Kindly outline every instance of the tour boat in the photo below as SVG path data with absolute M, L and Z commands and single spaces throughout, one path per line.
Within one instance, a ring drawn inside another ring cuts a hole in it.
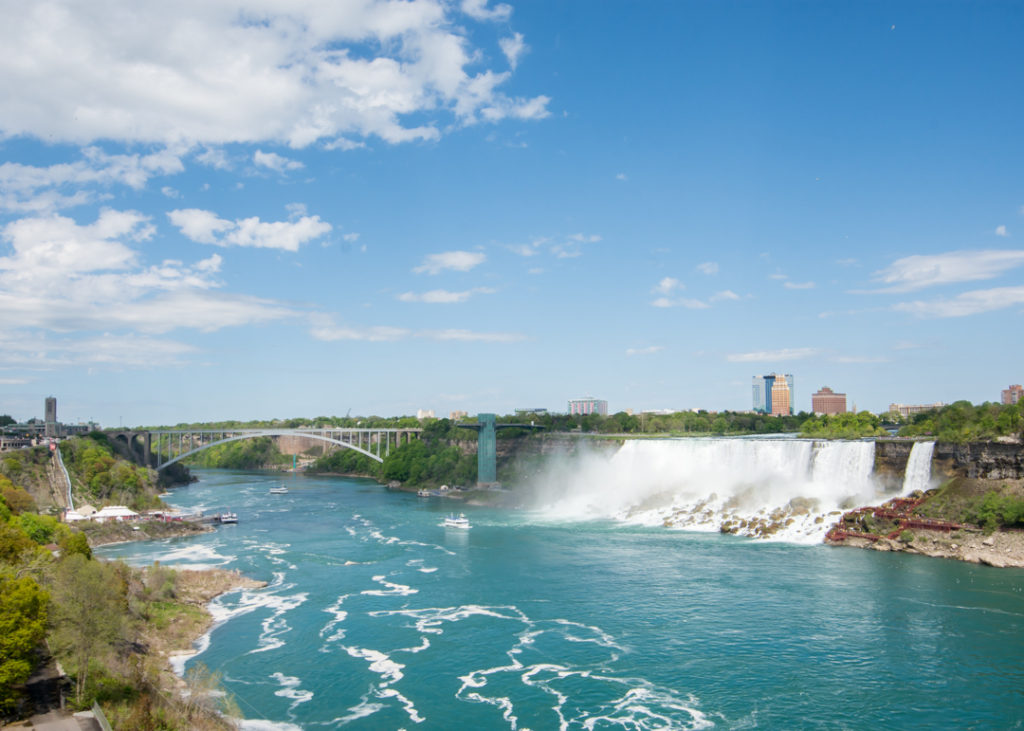
M 283 486 L 274 487 L 270 488 L 269 493 L 272 494 L 287 494 L 289 491 L 288 486 Z
M 238 515 L 232 512 L 222 513 L 219 516 L 219 522 L 223 524 L 234 524 L 238 523 Z
M 450 527 L 468 529 L 471 527 L 469 521 L 463 513 L 460 513 L 458 517 L 457 517 L 452 514 L 445 518 L 443 524 L 444 527 Z

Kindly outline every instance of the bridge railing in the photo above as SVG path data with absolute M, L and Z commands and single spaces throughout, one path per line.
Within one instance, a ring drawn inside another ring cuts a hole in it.
M 325 442 L 339 447 L 353 449 L 379 462 L 389 455 L 392 448 L 418 437 L 422 430 L 418 428 L 385 429 L 379 428 L 302 428 L 296 429 L 242 428 L 238 429 L 168 429 L 134 433 L 129 440 L 141 435 L 145 441 L 145 449 L 147 462 L 153 455 L 156 468 L 161 469 L 186 457 L 219 444 L 250 438 L 263 437 L 296 437 Z

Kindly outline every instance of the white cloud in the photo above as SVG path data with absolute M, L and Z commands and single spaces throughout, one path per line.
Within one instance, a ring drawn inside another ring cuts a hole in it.
M 142 333 L 162 333 L 181 328 L 214 331 L 224 327 L 269 321 L 294 316 L 294 311 L 272 300 L 214 292 L 222 284 L 214 278 L 223 262 L 218 254 L 190 265 L 171 259 L 146 267 L 134 246 L 151 238 L 155 232 L 147 217 L 135 212 L 104 209 L 93 223 L 82 225 L 69 218 L 55 215 L 23 219 L 7 224 L 0 232 L 0 237 L 11 246 L 12 255 L 0 258 L 0 330 L 17 341 L 36 342 L 39 332 L 78 333 L 59 348 L 48 341 L 40 344 L 38 367 L 55 358 L 58 365 L 75 355 L 74 343 L 90 343 L 101 334 L 112 342 Z M 74 362 L 97 362 L 95 356 L 82 350 Z M 126 355 L 124 366 L 135 363 Z M 63 354 L 58 358 L 52 352 L 59 349 Z
M 997 310 L 1016 305 L 1024 304 L 1024 287 L 1004 287 L 985 290 L 976 290 L 963 293 L 951 298 L 901 303 L 895 305 L 894 309 L 916 315 L 923 318 L 943 318 L 968 316 Z
M 257 217 L 229 221 L 218 217 L 213 212 L 197 209 L 180 209 L 168 212 L 168 219 L 188 238 L 199 243 L 211 244 L 225 247 L 232 246 L 280 249 L 295 252 L 303 244 L 321 237 L 332 230 L 332 226 L 320 220 L 319 216 L 304 216 L 291 221 L 263 222 Z
M 462 0 L 461 7 L 462 11 L 474 19 L 482 21 L 506 21 L 511 17 L 512 11 L 512 7 L 504 3 L 498 3 L 492 8 L 488 8 L 488 0 Z
M 142 189 L 151 177 L 181 173 L 185 168 L 181 158 L 185 151 L 181 146 L 158 150 L 149 154 L 111 155 L 96 147 L 88 147 L 82 150 L 82 159 L 69 163 L 62 163 L 41 167 L 8 162 L 0 165 L 0 208 L 19 212 L 49 212 L 94 201 L 98 197 L 94 191 L 80 190 L 69 196 L 60 191 L 72 187 L 98 187 L 107 188 L 114 185 L 125 185 L 137 190 Z
M 706 275 L 712 275 L 716 274 L 719 270 L 719 265 L 715 262 L 705 262 L 696 266 L 697 270 Z
M 626 181 L 628 180 L 628 176 L 624 173 L 619 173 L 615 176 L 617 180 L 622 181 Z
M 493 294 L 496 290 L 486 287 L 479 287 L 458 292 L 443 290 L 433 290 L 421 293 L 407 292 L 398 295 L 397 299 L 403 302 L 416 302 L 436 304 L 446 304 L 461 303 L 466 301 L 476 294 Z
M 739 300 L 741 296 L 730 290 L 724 290 L 714 294 L 710 298 L 711 302 L 731 300 Z
M 515 70 L 522 55 L 528 50 L 528 46 L 525 44 L 523 35 L 520 33 L 515 33 L 510 37 L 503 38 L 499 40 L 499 44 L 508 61 L 511 68 Z
M 528 257 L 533 256 L 540 253 L 540 248 L 550 240 L 546 237 L 537 237 L 525 244 L 514 244 L 506 246 L 509 250 L 521 256 Z
M 413 269 L 413 273 L 424 273 L 435 275 L 445 270 L 462 271 L 468 271 L 483 263 L 487 258 L 482 252 L 456 251 L 449 251 L 426 256 L 422 264 Z
M 108 333 L 82 338 L 62 337 L 54 338 L 35 333 L 18 333 L 18 337 L 6 337 L 0 332 L 0 367 L 40 370 L 51 370 L 62 367 L 76 367 L 104 365 L 114 369 L 184 365 L 188 355 L 196 351 L 192 346 L 162 337 L 158 338 L 135 335 L 116 335 Z M 0 383 L 16 384 L 30 382 L 23 378 L 0 379 Z
M 260 167 L 264 167 L 279 173 L 284 173 L 291 170 L 301 169 L 305 166 L 301 162 L 287 158 L 272 152 L 265 153 L 261 150 L 256 150 L 253 155 L 253 160 L 254 164 Z
M 665 308 L 681 307 L 689 309 L 709 309 L 710 305 L 697 299 L 685 298 L 679 298 L 659 297 L 651 302 L 652 307 Z
M 644 348 L 630 348 L 625 351 L 626 356 L 655 354 L 664 350 L 664 346 L 649 346 Z
M 731 354 L 726 357 L 729 362 L 771 362 L 795 360 L 811 357 L 819 354 L 819 349 L 815 348 L 786 348 L 774 350 L 758 351 L 736 354 Z
M 517 333 L 495 333 L 477 332 L 461 329 L 446 329 L 442 330 L 429 330 L 418 332 L 416 336 L 439 341 L 482 342 L 488 342 L 505 343 L 522 341 L 526 339 L 525 335 Z
M 856 266 L 860 262 L 855 258 L 845 258 L 843 259 L 837 260 L 837 264 L 844 267 Z
M 234 224 L 228 220 L 221 219 L 212 212 L 198 209 L 181 209 L 168 212 L 168 217 L 173 225 L 179 228 L 182 234 L 194 241 L 207 244 L 215 244 L 218 240 L 218 235 L 232 229 Z
M 784 280 L 788 279 L 788 275 L 783 274 L 779 273 L 775 273 L 770 275 L 769 274 L 769 278 L 775 280 Z
M 311 318 L 312 325 L 310 333 L 314 338 L 324 341 L 351 340 L 357 341 L 386 342 L 400 340 L 408 337 L 411 333 L 409 329 L 385 326 L 378 326 L 366 328 L 357 328 L 336 325 L 330 317 L 322 315 L 316 315 Z
M 1000 225 L 994 231 L 995 235 L 1002 237 L 1008 237 L 1009 235 L 1006 225 Z
M 887 358 L 879 356 L 837 356 L 831 359 L 831 360 L 838 363 L 851 364 L 872 364 L 889 362 Z
M 181 197 L 180 192 L 174 188 L 170 186 L 164 186 L 161 188 L 161 192 L 166 198 L 176 199 Z
M 903 341 L 898 341 L 891 346 L 893 350 L 909 350 L 926 347 L 913 341 L 901 340 Z
M 575 258 L 582 255 L 584 245 L 601 241 L 601 236 L 597 235 L 589 235 L 581 233 L 577 233 L 569 236 L 563 241 L 554 243 L 551 247 L 551 251 L 556 257 L 561 259 L 568 258 Z
M 207 147 L 204 151 L 196 155 L 196 160 L 202 164 L 218 170 L 227 170 L 231 168 L 231 163 L 223 149 L 216 147 Z
M 979 250 L 975 251 L 956 251 L 933 255 L 915 255 L 899 259 L 886 268 L 875 273 L 874 279 L 888 286 L 868 292 L 891 293 L 906 292 L 933 286 L 953 283 L 991 279 L 1008 270 L 1024 264 L 1024 250 Z
M 484 342 L 501 343 L 518 342 L 526 339 L 525 335 L 514 333 L 495 333 L 477 332 L 461 329 L 425 330 L 415 331 L 405 328 L 382 326 L 363 328 L 335 325 L 331 316 L 318 314 L 311 317 L 311 335 L 315 338 L 326 341 L 349 340 L 356 341 L 389 342 L 407 339 L 411 337 L 446 342 Z
M 475 46 L 465 20 L 507 21 L 512 8 L 502 3 L 492 7 L 482 0 L 464 0 L 461 17 L 452 5 L 436 1 L 355 0 L 340 3 L 263 0 L 257 5 L 236 0 L 213 3 L 185 0 L 173 6 L 153 0 L 109 0 L 102 9 L 70 0 L 51 0 L 46 3 L 17 3 L 6 8 L 0 35 L 0 97 L 18 102 L 0 105 L 0 133 L 9 137 L 29 135 L 51 142 L 88 143 L 100 139 L 148 143 L 188 142 L 216 146 L 233 143 L 280 142 L 298 149 L 320 141 L 340 145 L 355 138 L 377 137 L 391 143 L 437 139 L 452 117 L 460 125 L 511 118 L 535 119 L 547 116 L 548 97 L 509 97 L 498 90 L 511 76 L 479 68 L 485 51 Z
M 685 288 L 683 284 L 676 278 L 672 277 L 665 277 L 658 282 L 652 290 L 653 292 L 665 295 L 671 294 L 679 289 Z
M 783 285 L 786 289 L 795 290 L 806 290 L 815 288 L 815 283 L 811 281 L 800 283 L 786 281 Z

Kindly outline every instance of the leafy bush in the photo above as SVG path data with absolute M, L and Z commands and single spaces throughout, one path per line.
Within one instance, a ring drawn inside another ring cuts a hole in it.
M 974 509 L 971 514 L 971 522 L 981 526 L 990 531 L 999 528 L 1024 524 L 1024 500 L 1011 495 L 1001 495 L 996 492 L 989 492 Z
M 910 422 L 899 430 L 899 436 L 933 436 L 941 441 L 954 442 L 984 441 L 1004 437 L 1020 437 L 1024 428 L 1024 401 L 1011 405 L 988 403 L 974 405 L 967 401 L 958 401 L 947 406 L 913 415 Z

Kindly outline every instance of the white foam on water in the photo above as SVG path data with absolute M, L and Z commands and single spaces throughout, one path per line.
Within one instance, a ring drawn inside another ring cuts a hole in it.
M 412 588 L 408 586 L 387 581 L 385 575 L 372 576 L 372 580 L 387 588 L 376 590 L 365 590 L 359 593 L 364 595 L 375 596 L 407 596 L 417 594 L 419 590 Z
M 534 504 L 541 520 L 571 521 L 609 519 L 642 526 L 657 526 L 709 532 L 722 530 L 748 536 L 800 543 L 820 543 L 837 514 L 846 508 L 883 502 L 887 497 L 873 478 L 874 442 L 791 439 L 698 438 L 686 439 L 629 440 L 613 455 L 586 455 L 555 465 L 537 480 Z
M 280 722 L 258 719 L 232 719 L 242 731 L 304 731 L 302 727 L 292 723 L 286 722 Z
M 416 570 L 422 573 L 427 573 L 427 574 L 435 572 L 438 570 L 436 567 L 421 567 Z
M 406 665 L 394 662 L 386 653 L 371 649 L 348 646 L 343 648 L 350 656 L 368 661 L 370 671 L 381 676 L 380 687 L 386 687 L 401 680 L 404 676 L 402 672 Z
M 217 544 L 188 544 L 184 545 L 177 545 L 172 549 L 147 556 L 149 561 L 158 561 L 165 566 L 199 570 L 223 566 L 235 560 L 236 556 L 227 556 L 217 552 Z
M 377 691 L 380 698 L 393 698 L 398 701 L 402 705 L 412 721 L 416 723 L 421 723 L 426 719 L 420 716 L 412 701 L 395 689 L 393 688 L 385 688 Z
M 169 662 L 174 673 L 183 678 L 185 671 L 185 666 L 189 659 L 201 654 L 209 648 L 211 639 L 209 630 L 194 641 L 193 646 L 193 650 L 189 652 L 174 653 L 170 655 Z
M 270 651 L 284 646 L 285 642 L 279 637 L 292 630 L 284 617 L 286 613 L 302 605 L 308 599 L 308 593 L 303 592 L 288 596 L 272 595 L 261 605 L 272 610 L 272 614 L 261 622 L 262 631 L 258 639 L 258 646 L 247 654 L 252 654 Z
M 529 621 L 526 617 L 516 606 L 499 606 L 493 607 L 477 605 L 462 605 L 455 607 L 411 609 L 384 610 L 372 611 L 367 614 L 372 617 L 381 617 L 398 615 L 415 619 L 415 629 L 422 633 L 439 635 L 443 633 L 441 626 L 443 622 L 456 622 L 470 617 L 479 616 L 517 620 L 524 622 Z
M 348 618 L 348 611 L 341 609 L 342 604 L 351 595 L 345 594 L 338 597 L 334 603 L 329 607 L 326 608 L 322 611 L 332 615 L 332 619 L 320 630 L 319 635 L 328 644 L 339 641 L 345 638 L 346 632 L 344 628 L 334 629 Z M 320 651 L 327 651 L 327 647 L 323 647 Z
M 360 703 L 355 706 L 349 708 L 350 714 L 334 718 L 329 724 L 345 725 L 350 722 L 373 715 L 375 713 L 385 708 L 384 704 L 375 703 L 369 701 L 368 696 L 363 696 Z
M 310 701 L 314 696 L 313 692 L 298 688 L 301 683 L 299 678 L 292 676 L 287 676 L 280 672 L 275 672 L 270 677 L 275 680 L 282 686 L 280 690 L 274 692 L 275 696 L 287 698 L 293 701 L 289 708 L 290 713 L 300 704 Z

